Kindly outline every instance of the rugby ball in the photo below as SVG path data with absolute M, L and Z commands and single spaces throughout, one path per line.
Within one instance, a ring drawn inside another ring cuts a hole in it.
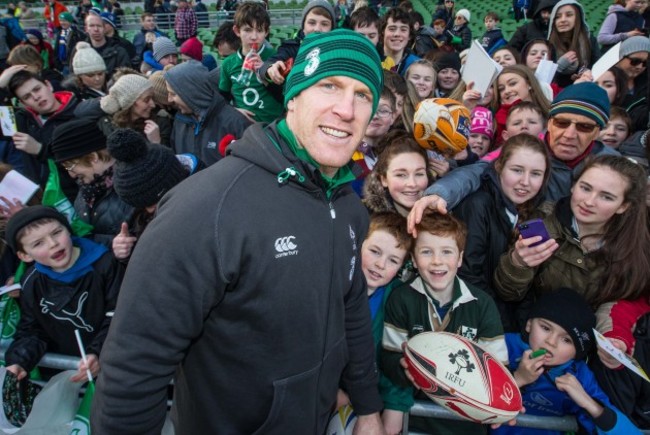
M 329 421 L 328 426 L 326 431 L 326 435 L 352 435 L 357 418 L 356 414 L 350 405 L 344 405 L 334 412 Z
M 458 101 L 446 98 L 423 99 L 418 105 L 413 120 L 413 135 L 419 145 L 425 149 L 437 151 L 445 155 L 453 155 L 463 150 L 467 147 L 470 134 L 471 122 L 470 111 Z
M 458 335 L 444 332 L 424 332 L 413 337 L 407 343 L 405 354 L 409 372 L 423 392 L 435 402 L 468 420 L 483 424 L 502 423 L 512 419 L 517 415 L 522 407 L 522 397 L 514 379 L 506 367 L 477 345 Z

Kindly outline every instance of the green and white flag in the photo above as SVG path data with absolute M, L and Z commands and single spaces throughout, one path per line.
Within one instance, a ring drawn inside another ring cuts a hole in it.
M 90 418 L 91 406 L 95 390 L 94 382 L 89 382 L 86 389 L 83 399 L 72 423 L 72 428 L 69 435 L 88 435 L 91 433 L 90 428 Z

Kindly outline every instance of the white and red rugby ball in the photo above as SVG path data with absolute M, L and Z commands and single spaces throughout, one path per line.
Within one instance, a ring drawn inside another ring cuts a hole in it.
M 351 405 L 344 405 L 334 412 L 329 421 L 325 435 L 352 435 L 357 418 L 357 417 Z
M 485 424 L 502 423 L 512 419 L 517 415 L 522 407 L 522 397 L 514 379 L 506 367 L 474 343 L 458 335 L 444 332 L 424 332 L 413 337 L 407 343 L 405 354 L 409 372 L 414 378 L 416 383 L 427 396 L 440 405 L 473 422 Z

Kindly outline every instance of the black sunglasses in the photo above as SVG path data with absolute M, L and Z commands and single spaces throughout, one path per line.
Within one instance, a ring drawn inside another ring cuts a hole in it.
M 569 119 L 553 117 L 551 119 L 554 125 L 558 128 L 563 129 L 567 129 L 571 124 L 575 125 L 577 131 L 583 133 L 590 133 L 594 131 L 598 126 L 597 124 L 593 124 L 584 122 L 577 122 Z
M 638 65 L 646 66 L 647 64 L 647 59 L 643 59 L 627 56 L 624 57 L 628 59 L 631 66 L 640 66 Z

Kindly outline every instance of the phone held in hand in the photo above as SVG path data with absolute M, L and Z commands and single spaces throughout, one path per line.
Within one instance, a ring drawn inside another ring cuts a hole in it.
M 435 151 L 431 150 L 426 150 L 427 154 L 430 159 L 436 159 L 434 160 L 444 161 L 445 159 L 445 157 L 441 154 Z
M 542 240 L 529 246 L 533 247 L 543 243 L 550 239 L 550 236 L 543 222 L 543 220 L 538 218 L 539 219 L 533 219 L 522 223 L 517 226 L 523 238 L 526 239 L 531 238 L 537 236 L 541 236 Z

